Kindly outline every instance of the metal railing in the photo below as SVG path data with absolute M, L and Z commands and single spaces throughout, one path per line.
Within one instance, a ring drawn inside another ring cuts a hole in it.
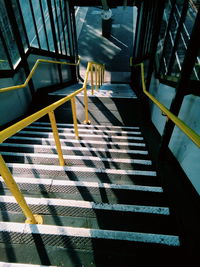
M 77 62 L 77 63 L 64 62 L 51 60 L 39 59 L 37 59 L 33 67 L 28 76 L 23 84 L 13 86 L 2 88 L 0 88 L 0 93 L 7 92 L 9 91 L 18 89 L 23 88 L 27 86 L 30 80 L 33 76 L 37 68 L 40 63 L 47 63 L 63 65 L 67 65 L 78 66 L 80 62 L 80 56 Z
M 187 125 L 180 119 L 172 113 L 152 95 L 146 90 L 145 80 L 144 69 L 144 63 L 141 63 L 133 65 L 135 67 L 140 67 L 141 69 L 141 75 L 142 87 L 144 94 L 148 96 L 149 99 L 157 105 L 160 109 L 168 118 L 169 119 L 187 135 L 199 148 L 200 146 L 200 135 L 198 134 L 192 129 Z
M 75 137 L 77 139 L 79 138 L 78 131 L 78 127 L 76 114 L 76 110 L 75 97 L 82 92 L 84 92 L 85 118 L 84 124 L 90 123 L 88 116 L 88 104 L 87 91 L 88 77 L 91 72 L 91 86 L 94 86 L 94 80 L 97 87 L 101 85 L 103 81 L 103 77 L 105 68 L 104 65 L 93 62 L 89 62 L 87 67 L 86 74 L 84 82 L 83 87 L 61 99 L 48 106 L 33 114 L 20 121 L 5 129 L 0 132 L 0 143 L 1 143 L 21 130 L 42 117 L 48 114 L 52 129 L 55 143 L 58 155 L 60 165 L 63 166 L 65 165 L 62 149 L 60 141 L 55 117 L 54 110 L 65 103 L 70 100 L 71 102 L 72 111 L 74 127 Z M 35 224 L 40 224 L 44 222 L 41 216 L 36 214 L 33 214 L 14 179 L 3 158 L 0 153 L 0 173 L 6 185 L 9 189 L 15 198 L 17 202 L 21 208 L 26 218 L 26 223 Z M 30 79 L 33 75 L 39 63 L 44 61 L 38 59 L 34 66 L 24 84 L 21 85 L 4 88 L 4 92 L 21 88 L 25 87 L 28 83 Z M 47 61 L 45 60 L 44 62 L 56 63 L 60 64 L 64 64 L 63 62 Z M 93 80 L 93 73 L 95 70 L 95 77 Z

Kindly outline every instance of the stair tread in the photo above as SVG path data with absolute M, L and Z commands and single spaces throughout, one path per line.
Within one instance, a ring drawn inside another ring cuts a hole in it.
M 18 263 L 2 262 L 1 260 L 0 265 L 0 267 L 55 267 L 57 266 L 47 265 L 49 266 L 45 265 L 40 265 L 30 264 Z
M 79 133 L 81 132 L 85 133 L 84 132 L 95 134 L 103 134 L 107 136 L 111 136 L 108 134 L 116 134 L 121 136 L 122 134 L 126 134 L 131 136 L 132 135 L 140 135 L 142 134 L 141 131 L 137 131 L 140 129 L 133 129 L 136 131 L 122 131 L 106 130 L 108 129 L 104 130 L 90 129 L 84 129 L 80 128 L 78 129 Z M 44 133 L 53 131 L 51 127 L 39 126 L 31 126 L 33 125 L 25 127 L 25 130 L 29 130 L 29 129 L 33 130 L 37 130 L 39 133 L 41 130 L 45 130 Z M 58 131 L 59 132 L 74 133 L 74 128 L 70 129 L 71 128 L 63 128 L 57 127 Z
M 157 175 L 156 172 L 157 171 L 153 171 L 133 170 L 126 170 L 116 169 L 96 168 L 89 167 L 75 166 L 56 166 L 46 165 L 30 164 L 12 163 L 8 163 L 7 166 L 13 168 L 39 169 L 47 170 L 68 171 L 76 171 L 80 172 L 97 173 L 118 174 L 123 175 L 136 175 L 153 176 L 153 177 Z
M 110 129 L 108 128 L 115 129 L 128 129 L 126 130 L 130 129 L 133 130 L 140 129 L 140 126 L 120 126 L 106 125 L 102 125 L 98 124 L 100 125 L 94 124 L 88 125 L 82 124 L 78 124 L 78 127 L 89 128 L 105 128 Z M 57 123 L 57 126 L 69 128 L 73 128 L 74 126 L 73 124 Z M 50 125 L 50 122 L 44 122 L 36 121 L 38 122 L 33 122 L 32 125 Z
M 21 238 L 25 235 L 32 235 L 51 236 L 51 239 L 56 236 L 65 236 L 69 238 L 72 237 L 78 238 L 76 237 L 91 239 L 118 240 L 123 241 L 136 242 L 150 244 L 156 244 L 170 246 L 180 246 L 179 236 L 175 235 L 155 234 L 150 233 L 128 232 L 124 231 L 104 230 L 100 229 L 96 229 L 80 228 L 50 225 L 39 225 L 7 222 L 0 222 L 0 232 L 16 233 L 20 234 L 20 238 L 18 238 L 17 243 L 22 242 Z M 47 240 L 48 244 L 52 244 L 52 240 Z

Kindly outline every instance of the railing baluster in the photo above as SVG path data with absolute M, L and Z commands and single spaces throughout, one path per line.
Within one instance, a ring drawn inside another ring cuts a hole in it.
M 60 166 L 64 166 L 65 164 L 62 151 L 61 145 L 58 132 L 55 118 L 54 111 L 51 111 L 48 113 L 52 129 L 55 142 L 56 146 L 59 159 Z
M 77 123 L 77 119 L 76 108 L 75 97 L 74 97 L 70 99 L 72 100 L 71 101 L 72 113 L 74 126 L 75 136 L 76 139 L 79 139 L 78 127 Z
M 13 177 L 4 160 L 1 154 L 0 156 L 0 173 L 6 185 L 9 189 L 15 198 L 17 202 L 21 208 L 26 218 L 27 218 L 25 222 L 31 224 L 42 224 L 43 222 L 42 216 L 38 215 L 34 215 L 29 207 L 26 202 L 24 197 L 21 192 Z
M 90 70 L 91 74 L 91 88 L 92 96 L 94 93 L 94 83 L 93 74 L 93 70 L 94 68 L 92 63 L 91 66 Z

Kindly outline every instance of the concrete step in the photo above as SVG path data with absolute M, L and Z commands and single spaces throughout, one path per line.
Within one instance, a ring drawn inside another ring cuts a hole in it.
M 148 160 L 138 159 L 134 159 L 112 158 L 108 158 L 92 156 L 81 156 L 67 155 L 63 155 L 66 166 L 80 166 L 100 168 L 105 168 L 110 169 L 108 168 L 125 169 L 134 169 L 139 168 L 143 170 L 152 170 L 152 161 Z M 51 165 L 59 165 L 59 160 L 57 154 L 32 153 L 7 152 L 1 152 L 1 154 L 4 158 L 6 162 L 19 163 L 27 163 Z
M 158 178 L 156 172 L 157 171 L 134 170 L 109 169 L 101 168 L 95 168 L 79 166 L 75 167 L 46 165 L 32 164 L 8 163 L 7 165 L 10 169 L 13 175 L 21 176 L 32 177 L 62 177 L 62 179 L 65 179 L 77 181 L 85 180 L 90 181 L 98 181 L 103 182 L 114 181 L 118 181 L 115 183 L 123 183 L 127 181 L 132 184 L 148 185 L 154 182 L 155 184 L 158 182 Z
M 40 214 L 43 216 L 44 224 L 54 225 L 55 223 L 60 226 L 77 227 L 111 230 L 118 230 L 123 231 L 152 233 L 177 234 L 177 230 L 174 226 L 172 218 L 168 207 L 148 206 L 120 204 L 111 204 L 103 203 L 99 204 L 94 202 L 49 198 L 37 198 L 25 197 L 26 201 L 34 214 Z M 24 217 L 14 198 L 9 196 L 0 196 L 1 218 L 2 221 L 24 222 Z M 6 212 L 8 216 L 4 216 Z M 54 210 L 54 216 L 52 213 Z
M 85 147 L 81 146 L 76 147 L 72 146 L 64 146 L 66 145 L 62 146 L 62 150 L 64 155 L 91 156 L 101 157 L 108 158 L 117 158 L 136 159 L 150 160 L 149 157 L 148 152 L 147 150 L 143 150 L 121 149 L 117 149 L 97 148 L 86 146 Z M 44 145 L 30 144 L 8 143 L 3 143 L 1 144 L 0 145 L 0 151 L 3 152 L 15 152 L 36 153 L 53 154 L 57 154 L 56 147 L 55 145 Z
M 139 142 L 136 140 L 133 141 L 135 142 L 119 141 L 100 140 L 84 140 L 66 139 L 60 138 L 60 141 L 62 145 L 62 147 L 66 146 L 70 146 L 83 147 L 81 146 L 90 147 L 96 147 L 114 149 L 129 149 L 146 150 L 146 145 L 145 143 L 138 140 Z M 55 145 L 55 142 L 53 138 L 34 137 L 35 135 L 33 137 L 21 136 L 13 136 L 6 140 L 6 142 L 17 143 L 33 144 L 50 145 Z
M 156 206 L 158 205 L 167 206 L 165 194 L 163 192 L 162 188 L 158 186 L 141 186 L 126 184 L 122 185 L 118 184 L 102 183 L 82 181 L 70 181 L 54 179 L 47 179 L 24 177 L 19 177 L 13 176 L 23 194 L 29 195 L 38 195 L 49 197 L 56 197 L 64 199 L 83 200 L 89 201 L 93 201 L 99 203 L 116 203 L 144 205 L 149 205 Z M 1 176 L 0 179 L 0 188 L 2 192 L 1 194 L 8 194 L 6 184 L 5 186 L 4 182 Z
M 57 266 L 38 265 L 29 264 L 17 263 L 1 262 L 3 261 L 0 262 L 0 267 L 55 267 Z
M 131 250 L 136 245 L 151 246 L 180 247 L 180 241 L 178 235 L 172 235 L 158 234 L 122 231 L 108 230 L 96 229 L 60 226 L 50 225 L 34 225 L 19 223 L 4 222 L 0 222 L 0 242 L 4 242 L 8 244 L 28 244 L 26 245 L 34 244 L 36 238 L 40 238 L 43 242 L 45 246 L 57 246 L 65 248 L 71 245 L 73 248 L 89 250 L 93 249 L 94 244 L 100 248 L 106 248 L 110 250 L 116 247 L 120 246 L 122 251 L 127 250 Z
M 95 124 L 88 125 L 82 124 L 78 124 L 78 127 L 83 129 L 94 130 L 101 130 L 106 131 L 104 130 L 112 131 L 116 130 L 117 131 L 131 131 L 140 130 L 140 127 L 138 126 L 122 126 L 104 125 L 93 125 Z M 61 128 L 72 129 L 73 129 L 74 125 L 73 124 L 63 123 L 57 123 L 57 127 Z M 31 124 L 33 126 L 43 126 L 50 127 L 50 123 L 48 122 L 44 122 L 38 121 Z
M 120 131 L 117 129 L 115 130 L 99 129 L 92 128 L 86 129 L 82 127 L 79 127 L 79 124 L 78 126 L 78 130 L 80 134 L 84 134 L 84 133 L 96 135 L 117 136 L 138 136 L 142 135 L 141 131 L 138 129 L 126 131 L 122 130 Z M 52 127 L 31 125 L 25 128 L 25 130 L 26 130 L 42 132 L 47 132 L 47 133 L 52 131 Z M 75 129 L 71 128 L 58 127 L 58 131 L 59 133 L 74 134 L 74 130 Z
M 82 140 L 86 140 L 113 141 L 124 141 L 129 142 L 140 141 L 144 141 L 144 138 L 141 136 L 121 136 L 101 134 L 96 135 L 91 133 L 92 134 L 79 134 L 79 139 Z M 46 132 L 42 131 L 42 132 L 37 131 L 23 130 L 16 134 L 16 136 L 31 136 L 36 137 L 38 136 L 42 138 L 51 138 L 53 137 L 53 133 L 51 132 Z M 75 136 L 74 133 L 59 133 L 59 137 L 62 139 L 66 139 L 68 138 L 70 139 L 74 137 Z

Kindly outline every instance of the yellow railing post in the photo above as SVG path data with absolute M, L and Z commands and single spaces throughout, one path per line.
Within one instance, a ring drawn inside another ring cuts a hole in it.
M 48 113 L 52 129 L 55 142 L 56 146 L 59 159 L 60 166 L 65 166 L 65 164 L 62 151 L 61 145 L 58 132 L 55 118 L 54 111 L 51 111 Z
M 98 83 L 97 79 L 98 75 L 97 70 L 97 65 L 95 65 L 95 81 L 96 89 L 98 89 Z
M 0 173 L 6 185 L 9 189 L 15 198 L 17 202 L 21 208 L 26 218 L 27 218 L 25 222 L 31 224 L 42 224 L 43 222 L 42 216 L 38 215 L 34 215 L 29 207 L 26 202 L 24 197 L 23 196 L 14 179 L 4 160 L 1 154 L 0 156 Z
M 84 98 L 85 112 L 85 117 L 84 124 L 90 124 L 91 123 L 88 117 L 88 103 L 87 90 L 85 86 L 84 91 Z
M 79 139 L 78 127 L 77 122 L 76 108 L 75 97 L 73 97 L 72 99 L 71 97 L 71 101 L 72 113 L 74 126 L 75 138 L 78 139 Z
M 97 66 L 97 70 L 98 76 L 97 75 L 98 79 L 97 77 L 98 81 L 97 83 L 98 85 L 98 90 L 100 87 L 100 66 Z
M 94 83 L 93 79 L 94 81 L 93 76 L 93 65 L 92 63 L 90 68 L 91 76 L 91 88 L 92 96 L 94 93 Z

